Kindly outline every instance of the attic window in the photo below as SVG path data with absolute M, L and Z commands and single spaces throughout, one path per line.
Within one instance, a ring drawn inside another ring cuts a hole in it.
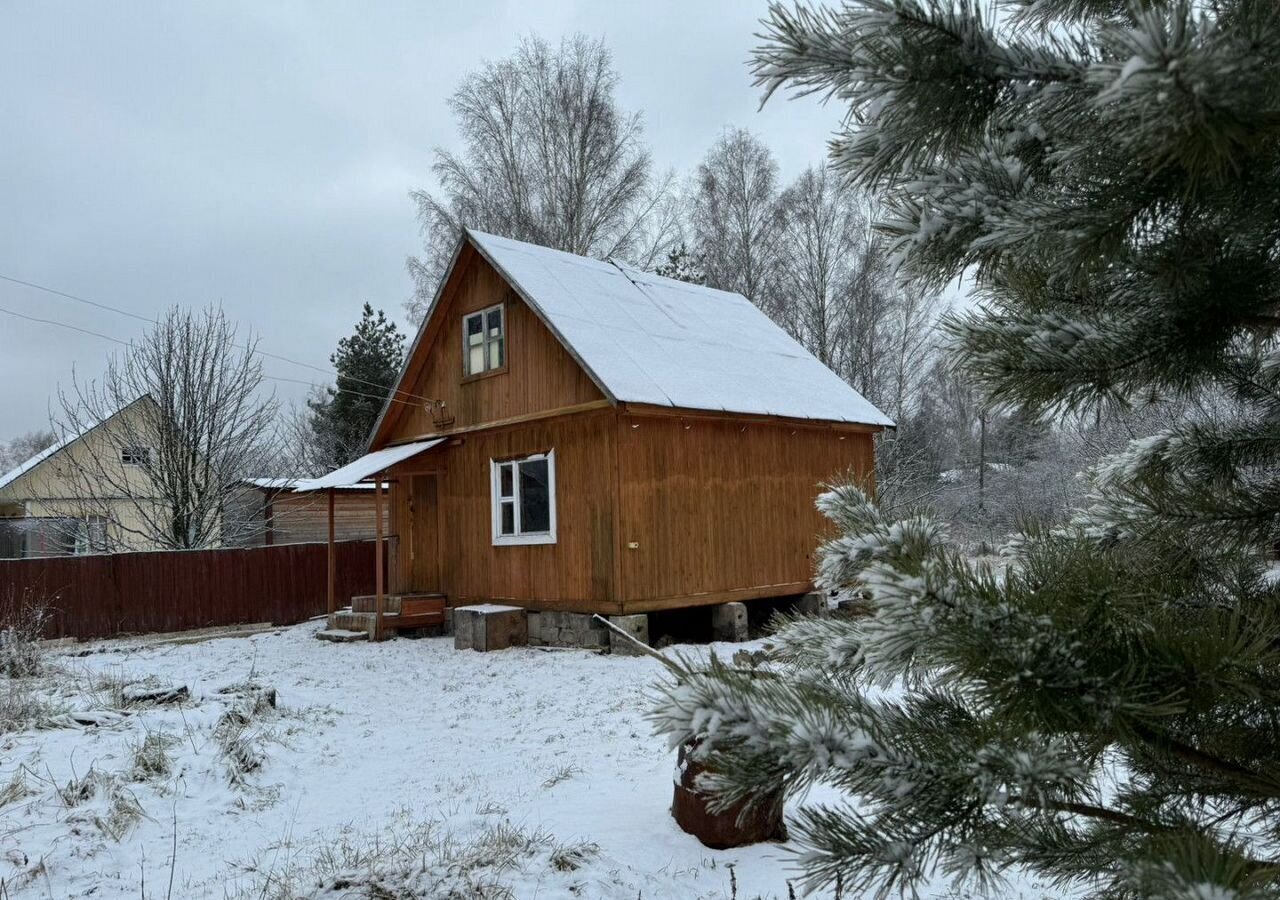
M 502 369 L 505 365 L 505 312 L 503 304 L 498 304 L 463 317 L 463 340 L 464 376 L 472 376 Z
M 121 447 L 120 454 L 121 465 L 137 467 L 151 466 L 151 448 L 146 446 L 134 445 Z
M 530 544 L 552 544 L 556 542 L 555 466 L 554 451 L 516 459 L 491 462 L 492 532 L 493 545 Z

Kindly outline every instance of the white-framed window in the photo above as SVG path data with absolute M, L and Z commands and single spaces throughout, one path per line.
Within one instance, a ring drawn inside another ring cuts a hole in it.
M 136 445 L 129 445 L 121 448 L 120 453 L 120 459 L 122 464 L 126 466 L 138 466 L 136 467 L 149 466 L 151 463 L 151 448 L 146 446 Z
M 547 544 L 556 543 L 556 506 L 555 459 L 553 451 L 510 460 L 491 460 L 492 536 L 494 545 Z
M 107 549 L 107 520 L 104 516 L 90 515 L 84 519 L 78 520 L 75 525 L 71 551 L 73 555 L 85 555 L 105 553 Z
M 506 363 L 505 346 L 505 305 L 500 303 L 463 317 L 463 348 L 464 376 L 476 375 L 504 368 Z

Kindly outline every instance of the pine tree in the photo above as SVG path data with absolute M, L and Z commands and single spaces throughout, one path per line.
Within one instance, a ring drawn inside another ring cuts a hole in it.
M 329 358 L 337 373 L 336 385 L 326 389 L 325 399 L 307 401 L 311 411 L 311 424 L 324 464 L 329 468 L 336 468 L 359 457 L 389 393 L 399 375 L 404 349 L 404 336 L 382 310 L 375 312 L 369 303 L 364 303 L 361 319 L 352 335 L 339 341 L 337 349 Z
M 1094 411 L 1154 397 L 1219 396 L 1218 414 L 1184 419 L 1105 462 L 1094 473 L 1092 502 L 1069 527 L 1020 535 L 1001 566 L 970 561 L 949 547 L 945 529 L 923 514 L 889 518 L 856 486 L 834 487 L 819 499 L 837 534 L 820 547 L 820 586 L 864 595 L 870 611 L 864 618 L 795 620 L 775 638 L 777 665 L 766 674 L 688 665 L 665 689 L 654 719 L 675 743 L 700 737 L 714 790 L 726 801 L 826 783 L 844 792 L 847 801 L 803 802 L 792 826 L 811 883 L 842 882 L 883 893 L 911 889 L 940 874 L 998 896 L 1002 874 L 1020 870 L 1096 897 L 1262 898 L 1280 895 L 1280 597 L 1261 560 L 1280 535 L 1280 12 L 1273 0 L 1024 0 L 1001 3 L 995 15 L 974 0 L 852 0 L 835 11 L 772 5 L 755 65 L 762 86 L 828 94 L 851 104 L 847 130 L 832 143 L 833 163 L 855 184 L 882 194 L 900 273 L 917 284 L 942 285 L 963 271 L 975 274 L 977 311 L 950 321 L 953 352 L 992 403 L 1040 414 Z
M 682 242 L 668 251 L 666 260 L 653 271 L 658 275 L 694 284 L 700 285 L 705 283 L 705 275 L 699 258 L 689 248 Z

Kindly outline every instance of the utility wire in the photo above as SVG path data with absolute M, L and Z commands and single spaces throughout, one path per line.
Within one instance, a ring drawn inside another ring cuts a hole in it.
M 32 316 L 1 307 L 0 312 L 16 318 L 28 321 L 67 329 L 106 340 L 127 347 L 132 346 L 131 342 L 88 329 L 54 320 Z M 417 406 L 413 402 L 395 397 L 386 398 L 344 388 L 326 386 L 304 380 L 263 374 L 263 378 L 274 381 L 292 383 L 330 389 L 337 392 L 379 401 L 388 400 L 412 406 Z
M 152 325 L 158 324 L 156 320 L 124 309 L 92 300 L 53 288 L 0 273 L 0 280 L 16 284 L 100 309 L 118 314 Z M 337 373 L 329 369 L 276 354 L 242 344 L 234 344 L 237 348 L 266 357 L 337 377 Z M 425 403 L 435 402 L 431 399 L 411 392 L 348 375 L 343 377 L 360 384 L 400 394 Z M 50 324 L 60 324 L 41 319 L 36 319 L 7 311 L 13 315 Z M 361 396 L 371 396 L 351 391 L 344 391 Z M 91 332 L 85 332 L 101 337 L 106 336 Z M 377 397 L 371 399 L 383 399 Z

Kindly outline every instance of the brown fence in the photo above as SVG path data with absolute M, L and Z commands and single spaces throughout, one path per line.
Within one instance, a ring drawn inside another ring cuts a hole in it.
M 327 546 L 323 544 L 298 544 L 245 549 L 132 553 L 95 556 L 0 560 L 0 600 L 30 596 L 44 599 L 52 611 L 45 636 L 90 639 L 131 633 L 166 632 L 213 626 L 261 622 L 293 624 L 327 612 Z M 374 593 L 374 542 L 337 543 L 337 599 L 341 607 L 354 595 Z

